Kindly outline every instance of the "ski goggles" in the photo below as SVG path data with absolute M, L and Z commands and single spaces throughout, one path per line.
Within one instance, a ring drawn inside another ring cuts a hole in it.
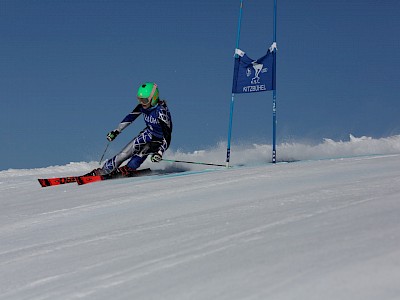
M 140 103 L 140 104 L 145 105 L 149 105 L 151 102 L 151 98 L 141 98 L 137 97 L 137 98 Z

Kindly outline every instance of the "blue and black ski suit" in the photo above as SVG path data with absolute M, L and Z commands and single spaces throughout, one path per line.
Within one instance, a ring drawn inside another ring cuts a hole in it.
M 120 132 L 136 120 L 139 115 L 143 114 L 144 120 L 146 124 L 146 128 L 143 130 L 116 155 L 105 162 L 102 168 L 105 174 L 112 172 L 128 159 L 130 159 L 127 165 L 129 168 L 136 169 L 143 163 L 149 154 L 158 152 L 162 155 L 168 148 L 170 144 L 172 131 L 172 121 L 170 112 L 165 101 L 160 100 L 156 106 L 145 109 L 140 103 L 135 107 L 133 111 L 124 118 L 116 130 Z

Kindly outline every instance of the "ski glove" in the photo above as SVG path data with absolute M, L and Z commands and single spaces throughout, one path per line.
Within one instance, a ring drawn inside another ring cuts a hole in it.
M 160 162 L 162 159 L 162 152 L 160 151 L 158 152 L 153 154 L 151 158 L 151 161 L 154 162 Z
M 112 141 L 118 136 L 120 132 L 118 130 L 114 130 L 110 132 L 107 135 L 107 140 L 111 142 Z

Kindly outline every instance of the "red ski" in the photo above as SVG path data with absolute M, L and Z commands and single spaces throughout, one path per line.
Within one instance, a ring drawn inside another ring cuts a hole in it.
M 146 175 L 150 173 L 151 173 L 151 169 L 147 167 L 147 169 L 136 170 L 128 172 L 121 172 L 118 168 L 118 170 L 106 175 L 81 176 L 77 177 L 76 178 L 76 182 L 80 185 L 86 184 L 94 182 L 112 179 L 131 177 L 136 177 Z
M 56 178 L 52 178 L 42 179 L 38 179 L 38 180 L 42 187 L 46 187 L 51 186 L 65 184 L 69 183 L 76 182 L 76 177 L 60 177 Z
M 80 176 L 75 179 L 77 179 L 76 181 L 78 185 L 81 185 L 94 182 L 105 180 L 102 175 L 95 175 L 91 176 Z
M 76 182 L 80 185 L 98 181 L 127 177 L 135 177 L 145 175 L 150 173 L 151 171 L 149 168 L 145 169 L 131 171 L 127 172 L 125 168 L 123 167 L 118 169 L 110 174 L 106 175 L 89 175 L 94 173 L 93 171 L 87 174 L 81 176 L 67 177 L 48 178 L 42 179 L 38 179 L 38 180 L 42 187 L 52 186 Z

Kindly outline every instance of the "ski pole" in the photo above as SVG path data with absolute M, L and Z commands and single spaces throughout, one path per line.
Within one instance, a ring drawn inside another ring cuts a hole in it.
M 101 164 L 101 163 L 106 152 L 110 144 L 110 142 L 108 142 L 104 151 L 100 159 L 99 164 L 100 166 Z
M 226 167 L 226 165 L 224 164 L 220 164 L 208 163 L 200 162 L 188 161 L 178 160 L 164 159 L 163 157 L 162 161 L 170 162 L 175 163 L 182 163 L 195 164 L 204 165 L 215 166 Z

